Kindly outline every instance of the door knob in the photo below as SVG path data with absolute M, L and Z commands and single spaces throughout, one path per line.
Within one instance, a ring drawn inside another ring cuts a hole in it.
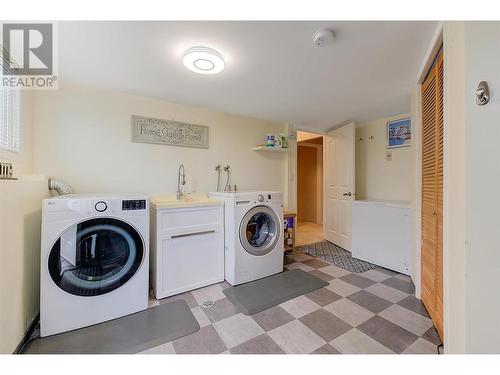
M 352 196 L 352 193 L 350 192 L 346 193 L 343 193 L 343 196 L 350 196 L 348 197 Z

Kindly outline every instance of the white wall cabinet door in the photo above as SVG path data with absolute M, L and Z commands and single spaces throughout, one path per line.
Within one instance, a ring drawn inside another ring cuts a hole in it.
M 324 235 L 327 240 L 334 243 L 347 250 L 351 251 L 352 225 L 351 201 L 354 200 L 355 188 L 355 127 L 354 122 L 328 133 L 325 137 L 324 158 L 324 181 L 325 186 L 324 193 Z

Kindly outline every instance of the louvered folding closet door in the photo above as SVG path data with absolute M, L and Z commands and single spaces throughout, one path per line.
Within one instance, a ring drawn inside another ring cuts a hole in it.
M 421 298 L 431 317 L 441 337 L 443 337 L 443 245 L 442 227 L 443 221 L 443 78 L 444 74 L 443 67 L 443 56 L 441 51 L 424 82 L 421 91 L 422 132 L 421 136 L 422 142 L 422 171 L 421 244 Z

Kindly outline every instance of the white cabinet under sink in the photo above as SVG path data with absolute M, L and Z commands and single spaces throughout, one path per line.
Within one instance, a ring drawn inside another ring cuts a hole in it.
M 163 204 L 159 201 L 152 199 L 151 204 L 151 280 L 156 298 L 159 299 L 220 282 L 224 280 L 224 247 L 223 202 L 218 201 L 206 202 L 198 206 L 192 202 L 186 205 L 178 204 Z

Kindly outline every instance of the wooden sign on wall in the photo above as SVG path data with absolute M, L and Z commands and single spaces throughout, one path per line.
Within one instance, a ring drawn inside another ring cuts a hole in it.
M 170 120 L 166 120 L 140 116 L 132 115 L 132 142 L 159 144 L 190 147 L 205 148 L 209 148 L 209 130 L 208 126 L 192 124 Z

